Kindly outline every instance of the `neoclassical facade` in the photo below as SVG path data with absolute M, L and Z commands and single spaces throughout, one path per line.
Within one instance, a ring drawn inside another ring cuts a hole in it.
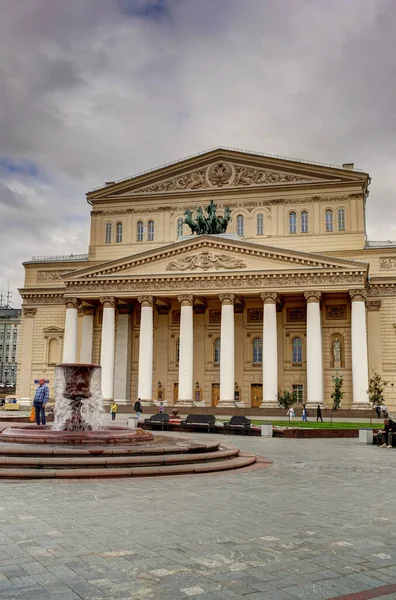
M 118 182 L 110 182 L 86 195 L 92 212 L 88 255 L 37 257 L 25 263 L 25 283 L 21 292 L 23 308 L 17 394 L 22 398 L 32 398 L 35 379 L 44 374 L 53 393 L 54 365 L 60 361 L 102 364 L 103 397 L 127 404 L 139 397 L 148 404 L 162 400 L 168 404 L 218 406 L 274 407 L 279 390 L 295 391 L 300 402 L 329 404 L 334 373 L 343 372 L 345 394 L 343 408 L 367 408 L 368 376 L 376 369 L 388 380 L 387 407 L 396 406 L 396 244 L 366 241 L 365 210 L 370 177 L 350 164 L 339 166 L 321 165 L 222 148 L 218 148 Z M 213 200 L 220 218 L 229 206 L 231 217 L 226 234 L 192 234 L 185 222 Z

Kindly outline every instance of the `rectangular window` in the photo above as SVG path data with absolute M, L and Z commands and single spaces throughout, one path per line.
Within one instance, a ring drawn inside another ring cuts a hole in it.
M 294 393 L 296 393 L 297 401 L 297 402 L 302 403 L 303 403 L 304 398 L 304 394 L 303 385 L 297 384 L 293 384 L 292 388 Z

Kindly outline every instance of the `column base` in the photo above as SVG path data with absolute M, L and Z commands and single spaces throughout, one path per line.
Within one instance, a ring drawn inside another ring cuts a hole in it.
M 237 405 L 235 401 L 233 400 L 220 400 L 217 405 L 217 407 L 222 408 L 224 407 L 227 408 L 229 407 L 236 408 Z
M 176 403 L 175 404 L 176 407 L 193 407 L 194 405 L 194 403 L 192 399 L 182 400 L 184 399 L 178 399 Z
M 354 402 L 353 404 L 352 402 L 351 409 L 354 410 L 369 410 L 371 407 L 369 403 L 367 402 Z
M 268 408 L 274 409 L 278 408 L 282 410 L 278 402 L 274 401 L 270 400 L 272 401 L 264 401 L 260 404 L 259 409 Z

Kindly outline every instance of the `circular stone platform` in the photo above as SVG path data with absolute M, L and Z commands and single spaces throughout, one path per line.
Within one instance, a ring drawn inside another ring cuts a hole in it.
M 228 470 L 249 466 L 256 462 L 256 456 L 241 452 L 236 446 L 221 443 L 217 441 L 197 442 L 185 438 L 157 435 L 141 430 L 131 430 L 120 427 L 112 427 L 102 431 L 88 432 L 74 432 L 54 431 L 45 426 L 28 425 L 28 426 L 9 428 L 0 433 L 0 478 L 39 478 L 126 477 L 203 473 Z

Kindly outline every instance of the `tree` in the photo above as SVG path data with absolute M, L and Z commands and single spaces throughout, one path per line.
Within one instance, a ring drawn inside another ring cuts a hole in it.
M 385 389 L 389 382 L 382 379 L 382 376 L 378 372 L 374 371 L 372 376 L 369 381 L 369 388 L 367 391 L 372 408 L 374 410 L 376 406 L 380 406 L 384 404 L 384 393 Z M 370 413 L 370 424 L 372 420 L 372 413 Z
M 292 393 L 286 390 L 282 390 L 284 391 L 280 393 L 277 396 L 278 402 L 281 408 L 283 408 L 288 411 L 290 407 L 291 407 L 296 403 L 297 399 L 297 395 L 295 391 L 292 392 Z M 289 424 L 290 422 L 290 411 L 288 415 L 289 417 Z
M 333 384 L 333 390 L 331 394 L 332 404 L 330 427 L 332 424 L 333 414 L 339 409 L 341 405 L 341 401 L 344 395 L 343 388 L 343 377 L 342 373 L 338 373 L 336 370 L 336 374 L 332 376 Z

